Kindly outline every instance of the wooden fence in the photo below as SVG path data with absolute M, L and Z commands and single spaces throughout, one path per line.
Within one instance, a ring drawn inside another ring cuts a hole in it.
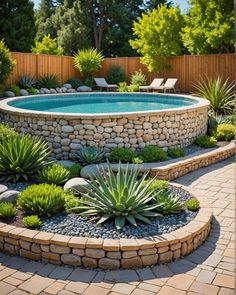
M 235 54 L 213 54 L 211 55 L 189 55 L 170 57 L 171 70 L 166 70 L 158 74 L 156 73 L 150 73 L 144 65 L 140 63 L 140 59 L 137 57 L 106 58 L 103 62 L 101 70 L 95 75 L 99 77 L 105 77 L 108 69 L 112 65 L 118 65 L 124 68 L 128 78 L 137 70 L 140 68 L 147 77 L 149 84 L 154 77 L 173 78 L 178 78 L 178 87 L 181 92 L 189 92 L 193 90 L 193 84 L 197 82 L 200 78 L 205 76 L 210 77 L 216 77 L 220 75 L 225 79 L 229 78 L 229 81 L 235 81 Z M 13 52 L 12 56 L 17 62 L 16 66 L 8 80 L 6 85 L 15 84 L 19 76 L 27 75 L 36 77 L 37 78 L 45 74 L 54 74 L 58 75 L 60 82 L 66 82 L 69 78 L 74 77 L 80 78 L 78 71 L 74 69 L 73 62 L 73 57 L 66 56 L 40 55 L 28 53 L 23 53 Z

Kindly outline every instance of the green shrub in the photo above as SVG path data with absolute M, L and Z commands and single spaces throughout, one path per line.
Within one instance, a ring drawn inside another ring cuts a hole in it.
M 59 79 L 58 81 L 58 76 L 53 74 L 48 74 L 50 75 L 45 75 L 40 77 L 37 83 L 38 87 L 41 88 L 45 88 L 49 89 L 51 88 L 55 88 L 59 86 L 60 86 Z
M 65 83 L 69 83 L 72 87 L 72 88 L 76 89 L 84 84 L 81 82 L 82 81 L 76 78 L 71 78 Z
M 82 167 L 78 164 L 73 164 L 72 166 L 68 167 L 66 167 L 67 171 L 68 169 L 70 173 L 70 178 L 78 177 L 80 174 L 81 169 Z
M 86 77 L 84 80 L 84 85 L 89 87 L 93 87 L 94 85 L 94 79 L 91 77 Z
M 137 85 L 139 90 L 139 86 L 145 86 L 147 82 L 146 76 L 142 73 L 141 69 L 137 70 L 139 71 L 135 71 L 135 72 L 131 77 L 131 84 L 133 85 Z
M 101 68 L 101 64 L 104 58 L 103 55 L 94 48 L 90 48 L 88 49 L 84 49 L 78 50 L 77 54 L 74 55 L 74 65 L 77 70 L 81 73 L 83 77 L 91 77 L 93 73 L 94 73 L 100 69 Z
M 128 86 L 126 82 L 120 82 L 118 85 L 118 90 L 117 88 L 118 92 L 128 92 Z
M 85 165 L 101 163 L 105 158 L 105 154 L 104 151 L 98 148 L 94 147 L 85 147 L 80 149 L 79 149 L 75 155 L 76 159 L 81 165 L 85 166 Z
M 213 133 L 216 139 L 219 140 L 224 140 L 229 141 L 234 139 L 235 135 L 235 126 L 232 124 L 219 124 L 218 126 L 217 124 L 215 131 Z
M 0 202 L 0 218 L 6 218 L 13 217 L 16 213 L 16 209 L 14 205 L 12 203 L 8 202 Z
M 157 207 L 157 211 L 163 214 L 176 214 L 183 210 L 184 207 L 182 201 L 181 203 L 180 197 L 177 196 L 173 193 L 171 193 L 167 191 L 158 191 L 155 196 L 155 202 L 161 206 L 159 206 Z
M 20 88 L 16 85 L 14 84 L 10 86 L 9 91 L 12 91 L 16 96 L 20 96 Z
M 108 83 L 114 84 L 118 84 L 118 83 L 126 81 L 127 77 L 126 76 L 125 71 L 121 66 L 115 65 L 111 65 L 107 72 L 106 79 Z
M 14 129 L 3 123 L 0 123 L 0 145 L 4 139 L 6 140 L 11 137 L 17 136 L 18 135 L 16 131 Z
M 128 86 L 128 92 L 138 92 L 139 90 L 139 86 L 134 84 L 132 84 Z
M 30 215 L 32 216 L 27 216 L 22 219 L 23 223 L 26 228 L 34 229 L 40 226 L 42 223 L 40 219 L 37 215 Z
M 168 186 L 169 186 L 169 182 L 165 180 L 163 180 L 153 179 L 151 185 L 149 186 L 149 190 L 156 191 L 163 191 L 167 190 Z M 149 179 L 147 180 L 142 184 L 147 185 L 150 181 L 151 179 Z
M 79 213 L 83 211 L 81 200 L 81 198 L 76 197 L 72 194 L 67 194 L 65 198 L 65 205 L 64 205 L 66 213 Z
M 185 205 L 188 210 L 192 211 L 196 211 L 200 208 L 200 204 L 198 200 L 197 199 L 193 197 L 194 198 L 191 198 L 185 202 Z
M 93 176 L 90 182 L 90 188 L 88 189 L 86 194 L 83 194 L 84 198 L 82 201 L 84 210 L 81 214 L 86 216 L 93 217 L 98 220 L 98 224 L 104 223 L 108 220 L 114 220 L 116 228 L 120 229 L 124 226 L 126 221 L 135 226 L 137 226 L 136 220 L 140 220 L 149 223 L 149 218 L 158 216 L 158 214 L 152 211 L 161 205 L 151 203 L 153 191 L 147 191 L 151 182 L 144 187 L 143 184 L 146 178 L 147 174 L 144 175 L 138 179 L 139 171 L 135 166 L 131 167 L 127 164 L 126 168 L 122 169 L 121 163 L 119 165 L 117 173 L 114 173 L 110 165 L 108 167 L 108 172 L 102 169 L 101 173 Z
M 38 178 L 40 181 L 41 182 L 45 183 L 58 185 L 62 185 L 70 178 L 71 174 L 70 170 L 63 166 L 57 163 L 54 163 L 54 164 L 44 167 L 43 169 L 39 171 Z
M 185 151 L 183 149 L 179 148 L 169 148 L 167 153 L 168 155 L 169 156 L 173 158 L 175 158 L 184 157 L 185 155 Z
M 33 77 L 25 76 L 21 76 L 18 80 L 18 81 L 17 85 L 21 88 L 25 89 L 30 88 L 34 88 L 32 87 L 36 86 L 37 82 L 35 78 Z
M 3 85 L 13 70 L 16 64 L 16 61 L 12 59 L 9 49 L 5 46 L 5 44 L 3 40 L 0 40 L 0 86 Z
M 143 162 L 143 160 L 141 158 L 137 157 L 136 156 L 133 160 L 133 163 L 136 164 L 142 164 Z
M 136 157 L 136 153 L 131 149 L 127 148 L 121 148 L 117 147 L 112 149 L 109 157 L 109 161 L 114 162 L 119 162 L 119 161 L 123 163 L 132 163 Z
M 35 45 L 31 50 L 32 53 L 40 54 L 57 55 L 61 55 L 63 54 L 63 50 L 62 47 L 57 45 L 57 39 L 52 39 L 50 36 L 50 34 L 43 36 L 42 41 L 40 41 L 36 40 Z
M 25 89 L 27 90 L 29 94 L 33 95 L 37 94 L 37 92 L 35 88 L 32 87 L 30 88 Z
M 140 152 L 139 157 L 145 162 L 154 162 L 163 161 L 167 160 L 167 156 L 165 152 L 161 148 L 154 146 L 147 146 L 149 147 L 144 147 Z
M 0 178 L 7 181 L 17 181 L 20 179 L 28 180 L 28 178 L 33 176 L 37 174 L 39 170 L 43 167 L 48 164 L 47 158 L 50 154 L 50 149 L 44 141 L 43 139 L 36 137 L 30 137 L 30 135 L 15 135 L 17 136 L 12 136 L 7 139 L 3 138 L 0 144 Z
M 228 78 L 227 80 L 223 82 L 222 77 L 217 77 L 219 78 L 215 79 L 210 78 L 205 81 L 203 79 L 196 84 L 195 87 L 196 91 L 194 94 L 200 97 L 202 97 L 210 101 L 210 110 L 217 114 L 232 114 L 233 109 L 234 105 L 234 82 L 230 83 L 228 82 Z
M 27 188 L 19 194 L 17 202 L 18 206 L 28 214 L 35 214 L 41 216 L 47 215 L 49 216 L 57 212 L 63 208 L 65 201 L 66 195 L 62 188 L 52 184 L 40 184 L 38 185 L 32 185 Z
M 196 144 L 202 147 L 208 148 L 213 147 L 216 145 L 217 141 L 214 137 L 211 137 L 207 135 L 202 135 L 198 137 L 195 141 Z

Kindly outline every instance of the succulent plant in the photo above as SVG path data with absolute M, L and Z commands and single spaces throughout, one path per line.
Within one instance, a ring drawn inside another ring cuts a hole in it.
M 158 205 L 159 204 L 161 205 L 157 207 L 157 211 L 163 214 L 174 214 L 179 213 L 182 209 L 183 211 L 183 204 L 180 199 L 180 197 L 168 191 L 166 191 L 160 190 L 162 191 L 158 191 L 155 196 L 155 201 Z
M 102 162 L 105 158 L 105 153 L 101 149 L 94 147 L 85 147 L 78 150 L 78 151 L 75 156 L 76 156 L 77 161 L 82 165 L 84 166 L 90 164 L 96 164 Z
M 63 185 L 70 177 L 70 170 L 61 165 L 57 163 L 54 163 L 54 164 L 44 167 L 43 169 L 39 171 L 39 173 L 38 177 L 41 182 L 50 184 Z
M 200 207 L 200 203 L 197 199 L 197 198 L 194 197 L 189 199 L 185 202 L 185 206 L 186 206 L 188 210 L 193 211 L 197 211 Z
M 33 77 L 25 76 L 21 76 L 18 80 L 18 86 L 21 88 L 27 89 L 28 88 L 33 88 L 36 84 L 37 82 L 35 78 Z

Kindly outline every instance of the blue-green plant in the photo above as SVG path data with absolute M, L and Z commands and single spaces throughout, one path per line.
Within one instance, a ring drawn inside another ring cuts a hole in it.
M 57 75 L 51 74 L 47 74 L 49 75 L 44 75 L 39 78 L 37 84 L 38 87 L 41 88 L 45 88 L 49 89 L 51 88 L 55 88 L 59 86 L 60 86 L 59 80 Z
M 90 164 L 96 164 L 102 162 L 105 158 L 105 152 L 102 150 L 98 148 L 94 147 L 85 147 L 78 150 L 75 155 L 76 159 L 80 164 L 84 166 Z
M 19 77 L 17 84 L 20 88 L 25 88 L 23 89 L 31 88 L 35 87 L 37 83 L 37 80 L 33 77 L 26 76 L 23 76 Z
M 156 193 L 154 198 L 156 203 L 160 205 L 157 207 L 157 211 L 161 213 L 162 214 L 176 214 L 183 210 L 184 206 L 182 201 L 181 203 L 180 197 L 171 192 L 167 191 L 159 190 L 161 191 L 156 191 Z

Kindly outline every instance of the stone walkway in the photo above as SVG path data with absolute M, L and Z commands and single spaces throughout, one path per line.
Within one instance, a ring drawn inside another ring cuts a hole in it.
M 203 195 L 212 203 L 214 210 L 213 226 L 208 240 L 197 250 L 185 258 L 165 265 L 136 270 L 100 271 L 53 265 L 40 262 L 34 262 L 23 258 L 11 256 L 0 253 L 0 295 L 9 294 L 13 295 L 36 294 L 45 295 L 49 294 L 68 295 L 78 294 L 91 295 L 118 295 L 122 294 L 141 295 L 182 295 L 186 294 L 191 295 L 198 294 L 205 295 L 229 295 L 234 294 L 234 203 L 235 196 L 234 187 L 235 172 L 232 158 L 189 174 L 177 180 L 176 182 L 187 186 L 198 195 Z

